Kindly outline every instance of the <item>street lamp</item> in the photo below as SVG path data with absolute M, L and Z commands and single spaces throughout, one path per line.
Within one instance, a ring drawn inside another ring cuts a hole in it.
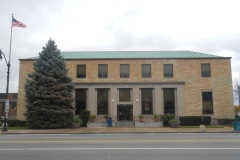
M 10 66 L 10 58 L 9 56 L 9 61 L 7 62 L 5 55 L 1 50 L 0 48 L 0 61 L 2 58 L 2 54 L 4 58 L 7 65 L 7 80 L 6 95 L 6 99 L 4 111 L 4 125 L 2 131 L 3 132 L 7 132 L 7 128 L 6 125 L 7 121 L 7 117 L 6 117 L 9 107 L 8 93 L 9 83 Z
M 111 115 L 113 118 L 113 111 L 114 99 L 110 100 L 112 101 L 112 104 Z
M 136 99 L 137 105 L 137 116 L 139 113 L 138 114 L 139 107 L 138 102 L 139 104 L 139 99 Z

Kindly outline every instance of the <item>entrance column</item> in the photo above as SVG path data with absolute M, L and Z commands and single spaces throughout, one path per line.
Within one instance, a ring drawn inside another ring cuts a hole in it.
M 109 97 L 110 99 L 110 108 L 109 112 L 110 110 L 109 114 L 111 115 L 112 119 L 112 120 L 116 120 L 117 112 L 117 107 L 118 99 L 117 88 L 116 86 L 112 86 L 110 89 L 110 93 L 111 93 Z
M 154 114 L 158 114 L 163 115 L 163 107 L 162 96 L 163 96 L 162 92 L 163 92 L 160 86 L 156 86 L 155 88 L 155 92 L 154 97 L 155 95 L 154 100 L 155 98 L 154 104 L 155 102 L 154 107 Z
M 90 112 L 91 114 L 96 115 L 97 115 L 97 107 L 96 109 L 97 105 L 97 102 L 96 91 L 95 87 L 89 87 L 89 89 L 87 97 L 87 108 Z
M 136 120 L 134 121 L 138 120 L 138 115 L 140 114 L 140 110 L 139 105 L 140 107 L 139 102 L 140 104 L 140 99 L 139 88 L 136 86 L 135 85 L 132 89 L 133 91 L 133 95 L 132 93 L 133 97 L 132 95 L 133 99 L 132 98 L 133 106 L 133 116 L 134 116 L 133 120 Z

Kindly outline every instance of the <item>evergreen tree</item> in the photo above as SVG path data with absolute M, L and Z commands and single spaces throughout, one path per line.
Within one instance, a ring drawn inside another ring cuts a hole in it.
M 29 78 L 26 82 L 25 88 L 26 98 L 26 113 L 25 113 L 27 125 L 30 128 L 35 129 L 62 128 L 71 127 L 73 119 L 74 107 L 73 109 L 72 104 L 73 100 L 72 95 L 73 86 L 71 78 L 67 76 L 67 71 L 64 59 L 60 54 L 60 51 L 55 44 L 54 40 L 50 39 L 39 55 L 39 57 L 34 63 L 34 72 L 31 74 L 29 74 Z

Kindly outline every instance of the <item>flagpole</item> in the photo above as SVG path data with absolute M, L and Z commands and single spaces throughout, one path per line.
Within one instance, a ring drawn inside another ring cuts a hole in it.
M 6 94 L 6 100 L 4 110 L 4 124 L 2 130 L 2 132 L 6 132 L 8 131 L 7 128 L 6 123 L 7 125 L 7 116 L 9 108 L 9 101 L 8 96 L 9 88 L 9 84 L 10 68 L 11 52 L 12 36 L 12 20 L 11 21 L 11 29 L 10 44 L 9 59 L 8 63 L 7 60 L 6 62 L 7 64 L 7 79 Z M 12 13 L 12 18 L 13 20 L 13 15 Z M 5 58 L 5 55 L 4 56 Z M 6 57 L 5 59 L 6 60 Z
M 9 65 L 10 63 L 11 56 L 11 52 L 12 40 L 12 27 L 13 29 L 12 25 L 12 21 L 11 22 L 11 31 L 10 40 L 10 44 L 9 57 Z M 13 13 L 12 15 L 12 19 L 13 19 Z
M 10 44 L 9 57 L 9 61 L 7 62 L 6 58 L 4 53 L 0 50 L 0 59 L 3 57 L 1 56 L 3 53 L 7 66 L 7 79 L 6 96 L 6 100 L 4 110 L 4 125 L 2 131 L 3 132 L 7 132 L 7 125 L 6 127 L 7 121 L 7 116 L 9 109 L 9 103 L 8 94 L 9 88 L 10 68 L 11 54 L 12 38 L 12 27 L 21 27 L 26 28 L 26 25 L 21 22 L 16 20 L 16 18 L 15 20 L 12 13 L 11 26 Z

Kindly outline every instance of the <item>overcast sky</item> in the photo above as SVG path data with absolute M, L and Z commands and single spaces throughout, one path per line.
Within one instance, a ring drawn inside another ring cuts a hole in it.
M 187 50 L 228 57 L 232 57 L 232 73 L 233 79 L 239 77 L 240 53 L 240 0 L 138 0 L 43 0 L 39 1 L 35 0 L 0 0 L 1 9 L 0 14 L 0 48 L 5 54 L 8 61 L 9 56 L 11 28 L 11 17 L 13 12 L 15 19 L 24 23 L 28 28 L 13 27 L 12 36 L 12 50 L 9 92 L 18 92 L 19 63 L 18 59 L 22 59 L 37 56 L 42 50 L 49 38 L 53 38 L 61 51 L 98 51 L 111 50 L 115 51 L 120 50 Z M 7 70 L 7 66 L 3 59 L 0 63 L 0 93 L 6 92 Z

